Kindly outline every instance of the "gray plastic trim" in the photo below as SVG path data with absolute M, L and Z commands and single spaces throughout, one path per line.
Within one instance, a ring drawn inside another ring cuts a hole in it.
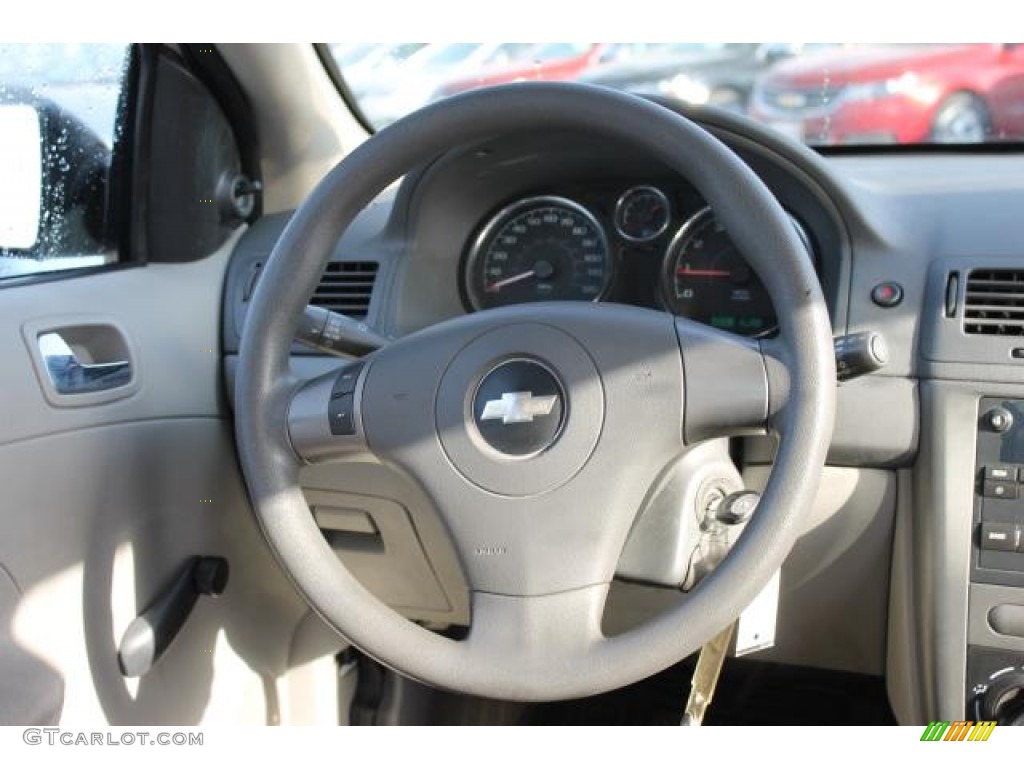
M 988 613 L 988 622 L 995 632 L 999 634 L 1024 639 L 1024 605 L 1013 605 L 1003 604 L 995 607 Z M 1023 601 L 1024 596 L 1020 596 Z
M 890 566 L 896 499 L 895 473 L 884 470 L 826 466 L 813 508 L 801 536 L 782 568 L 775 647 L 758 652 L 755 659 L 881 676 L 886 673 L 885 648 L 888 625 Z M 743 474 L 746 488 L 760 489 L 768 477 L 769 467 L 746 467 Z
M 1024 589 L 1006 586 L 974 583 L 970 588 L 970 606 L 968 624 L 968 641 L 970 645 L 1011 651 L 1024 652 Z
M 924 630 L 919 621 L 915 597 L 917 580 L 914 574 L 915 562 L 912 525 L 913 511 L 913 474 L 910 469 L 896 471 L 896 504 L 889 583 L 888 617 L 886 638 L 885 675 L 889 699 L 898 723 L 905 725 L 927 723 L 924 700 L 924 691 L 920 632 Z
M 304 494 L 313 510 L 323 510 L 317 517 L 317 522 L 324 531 L 330 545 L 355 576 L 380 599 L 395 609 L 408 613 L 424 612 L 442 614 L 452 612 L 452 604 L 441 585 L 412 523 L 408 509 L 393 500 L 362 495 L 309 488 Z M 344 515 L 323 513 L 327 510 L 339 510 L 349 513 Z
M 920 383 L 923 428 L 917 465 L 911 518 L 912 544 L 907 554 L 913 557 L 913 599 L 921 659 L 925 715 L 927 719 L 953 720 L 962 718 L 965 710 L 965 689 L 969 580 L 974 479 L 975 434 L 979 393 L 974 386 L 930 381 Z
M 618 563 L 616 576 L 621 579 L 676 588 L 684 587 L 691 572 L 704 515 L 699 503 L 703 492 L 715 487 L 725 494 L 742 490 L 745 486 L 728 452 L 729 442 L 724 440 L 707 440 L 689 451 L 665 473 L 652 493 L 650 500 L 635 522 Z
M 867 375 L 841 384 L 837 392 L 837 406 L 835 432 L 843 436 L 830 447 L 829 463 L 851 466 L 908 466 L 917 455 L 921 417 L 917 380 Z
M 828 455 L 828 465 L 860 467 L 909 467 L 917 456 L 921 418 L 917 380 L 883 376 L 875 374 L 844 382 L 836 389 L 837 404 L 833 436 Z M 776 395 L 786 392 L 785 366 L 771 356 L 778 350 L 766 342 L 765 347 L 769 375 L 770 409 L 772 414 L 778 414 L 784 405 L 776 402 Z M 773 456 L 774 441 L 764 438 L 748 438 L 744 445 L 744 456 L 748 463 L 771 463 Z
M 756 433 L 764 433 L 768 419 L 769 394 L 766 364 L 757 341 L 745 339 L 684 318 L 674 318 L 682 354 L 687 400 L 684 429 L 685 442 L 692 444 L 708 438 Z

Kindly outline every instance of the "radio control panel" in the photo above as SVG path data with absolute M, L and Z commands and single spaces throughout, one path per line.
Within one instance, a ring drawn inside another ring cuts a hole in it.
M 972 549 L 972 582 L 1024 587 L 1024 400 L 1010 400 L 998 398 L 982 398 L 979 405 L 975 470 L 974 517 L 974 539 Z

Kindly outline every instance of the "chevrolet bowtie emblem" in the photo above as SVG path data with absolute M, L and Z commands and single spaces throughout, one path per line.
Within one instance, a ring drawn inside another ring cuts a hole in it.
M 544 416 L 551 413 L 557 401 L 557 395 L 551 395 L 534 397 L 531 391 L 521 392 L 502 393 L 501 399 L 487 401 L 480 417 L 481 421 L 500 420 L 505 424 L 533 422 L 535 416 Z

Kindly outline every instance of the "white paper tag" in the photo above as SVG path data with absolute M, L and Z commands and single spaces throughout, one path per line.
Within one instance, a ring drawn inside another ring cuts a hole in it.
M 780 586 L 780 571 L 776 572 L 761 591 L 740 615 L 736 632 L 735 656 L 740 656 L 772 647 L 775 643 L 776 627 Z

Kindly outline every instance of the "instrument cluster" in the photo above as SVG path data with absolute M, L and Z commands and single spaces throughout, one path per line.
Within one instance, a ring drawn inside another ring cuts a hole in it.
M 521 303 L 555 300 L 610 301 L 661 308 L 715 327 L 748 336 L 767 336 L 777 329 L 776 314 L 764 285 L 696 191 L 677 182 L 649 183 L 596 182 L 521 197 L 497 209 L 480 224 L 467 245 L 461 268 L 463 298 L 469 309 L 476 310 Z M 803 226 L 791 216 L 793 223 L 813 258 L 812 243 Z

